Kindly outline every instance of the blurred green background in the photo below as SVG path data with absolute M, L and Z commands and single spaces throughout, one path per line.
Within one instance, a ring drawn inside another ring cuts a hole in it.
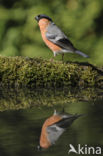
M 82 56 L 71 54 L 65 54 L 64 60 L 75 61 L 82 61 L 86 62 L 87 61 L 96 65 L 103 65 L 103 0 L 51 0 L 8 0 L 0 0 L 0 55 L 9 56 L 17 56 L 41 57 L 50 59 L 53 55 L 51 51 L 45 45 L 42 40 L 37 22 L 34 19 L 35 16 L 39 14 L 46 14 L 51 17 L 56 24 L 61 28 L 77 48 L 89 55 L 91 57 L 88 59 L 80 57 Z M 57 59 L 61 59 L 60 55 L 55 58 Z

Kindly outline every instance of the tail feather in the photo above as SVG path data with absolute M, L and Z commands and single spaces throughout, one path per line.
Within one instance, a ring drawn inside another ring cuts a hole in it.
M 77 50 L 74 52 L 86 58 L 90 57 L 89 56 L 78 50 Z

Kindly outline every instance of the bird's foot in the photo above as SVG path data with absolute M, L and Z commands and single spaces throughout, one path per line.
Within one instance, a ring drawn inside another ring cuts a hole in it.
M 50 62 L 53 62 L 55 60 L 52 58 L 51 57 Z

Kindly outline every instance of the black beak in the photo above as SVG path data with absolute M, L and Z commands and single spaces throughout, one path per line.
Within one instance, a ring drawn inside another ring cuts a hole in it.
M 37 15 L 35 18 L 36 21 L 39 21 L 39 19 Z
M 40 145 L 38 145 L 37 148 L 38 151 L 42 151 L 42 149 Z

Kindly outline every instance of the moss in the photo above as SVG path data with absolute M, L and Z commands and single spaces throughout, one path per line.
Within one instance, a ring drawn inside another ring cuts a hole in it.
M 103 74 L 97 71 L 100 71 L 89 64 L 69 63 L 65 63 L 58 61 L 51 62 L 48 60 L 44 60 L 46 59 L 38 58 L 18 57 L 1 57 L 0 55 L 0 84 L 4 86 L 16 86 L 21 87 L 19 86 L 34 87 L 41 87 L 39 86 L 46 87 L 54 87 L 69 86 L 82 88 L 87 87 L 96 87 L 100 88 L 103 87 Z
M 68 105 L 74 102 L 78 103 L 79 101 L 83 101 L 83 103 L 89 101 L 93 101 L 94 103 L 97 99 L 101 99 L 103 98 L 103 94 L 102 94 L 100 89 L 89 88 L 85 89 L 79 89 L 69 88 L 49 89 L 40 88 L 40 89 L 20 88 L 9 88 L 3 87 L 5 88 L 0 88 L 0 111 L 11 110 L 16 110 L 30 108 L 30 107 L 41 108 L 42 106 L 46 106 L 48 108 L 50 107 L 61 108 L 66 104 Z

